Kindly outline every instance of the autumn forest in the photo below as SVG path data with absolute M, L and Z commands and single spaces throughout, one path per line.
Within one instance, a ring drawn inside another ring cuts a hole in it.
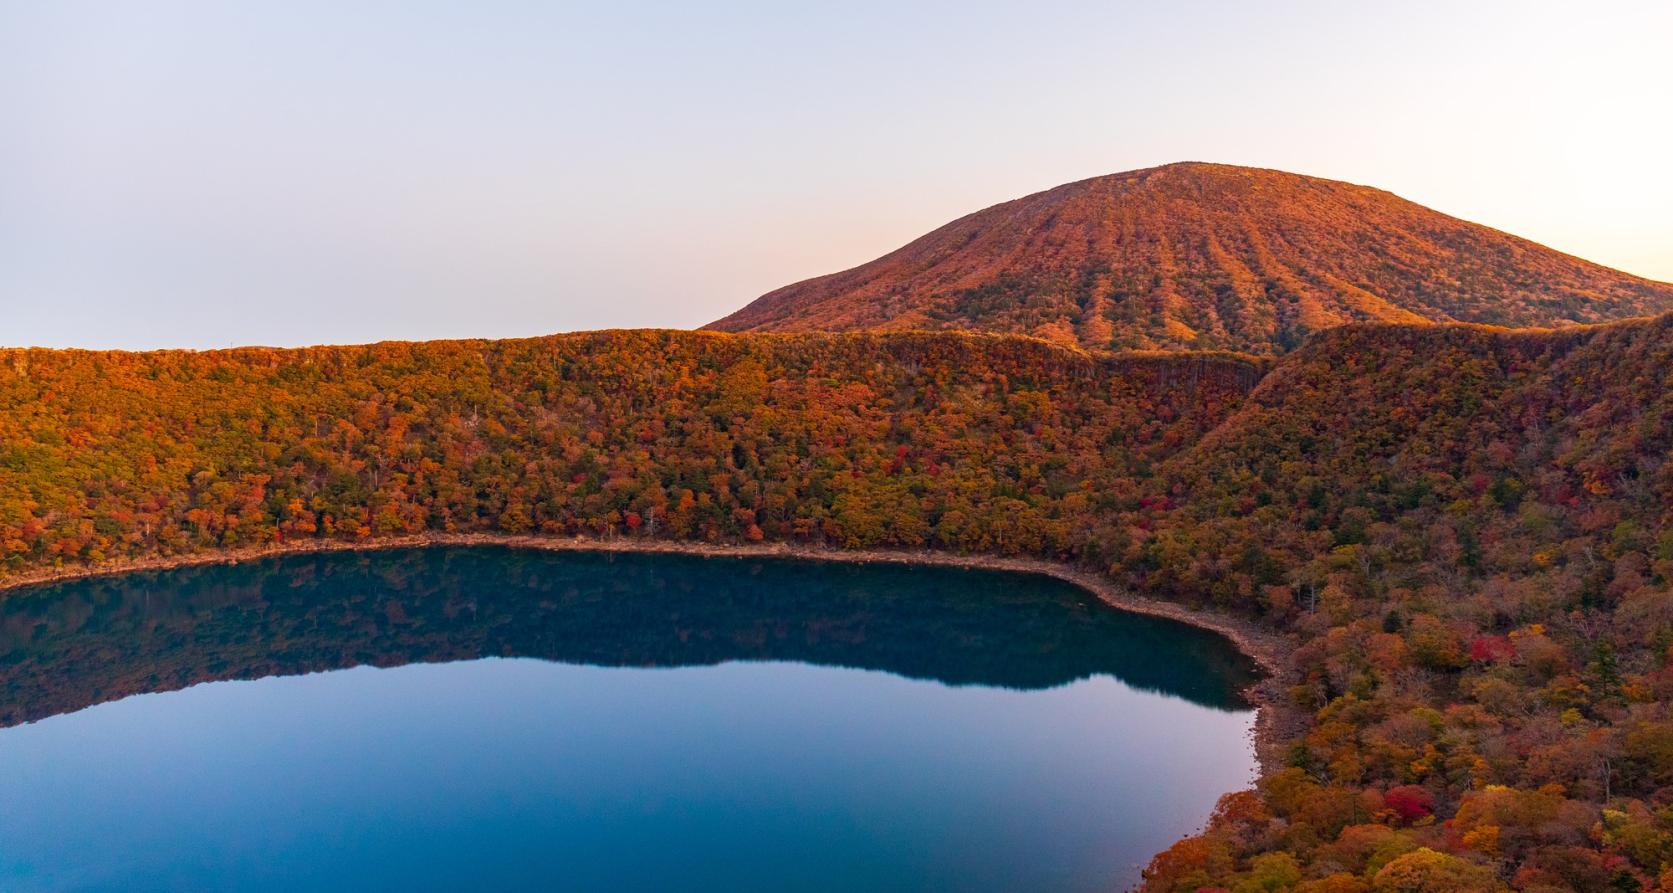
M 8 573 L 252 545 L 446 531 L 912 548 L 1044 557 L 1095 568 L 1143 591 L 1256 619 L 1295 638 L 1283 710 L 1297 717 L 1283 762 L 1254 792 L 1228 795 L 1207 831 L 1159 855 L 1146 876 L 1151 889 L 1397 890 L 1406 875 L 1468 879 L 1468 889 L 1665 889 L 1673 879 L 1673 518 L 1673 380 L 1673 316 L 1539 334 L 1472 327 L 1357 326 L 1331 330 L 1275 363 L 1231 354 L 1093 355 L 1027 338 L 949 334 L 736 336 L 672 332 L 612 332 L 525 340 L 139 354 L 12 350 L 0 357 L 0 546 Z

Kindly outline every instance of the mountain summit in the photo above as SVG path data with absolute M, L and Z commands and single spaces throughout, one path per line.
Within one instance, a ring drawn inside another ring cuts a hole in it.
M 1089 348 L 1224 348 L 1266 354 L 1285 352 L 1308 333 L 1350 321 L 1433 322 L 1460 321 L 1524 327 L 1598 322 L 1673 310 L 1673 286 L 1622 273 L 1483 226 L 1453 218 L 1374 188 L 1271 170 L 1202 163 L 1179 163 L 1071 183 L 964 216 L 869 264 L 779 288 L 707 328 L 728 331 L 773 331 L 954 328 L 1028 333 Z

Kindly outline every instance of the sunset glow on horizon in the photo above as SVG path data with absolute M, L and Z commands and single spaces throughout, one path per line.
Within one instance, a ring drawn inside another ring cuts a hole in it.
M 1188 159 L 1250 165 L 1359 183 L 1640 276 L 1673 282 L 1673 115 L 1673 5 L 1652 1 L 1575 7 L 1553 3 L 1410 4 L 1375 9 L 1326 4 L 939 3 L 793 11 L 776 4 L 360 3 L 223 4 L 186 0 L 138 4 L 21 0 L 0 6 L 0 208 L 0 344 L 129 349 L 531 335 L 608 327 L 699 327 L 774 288 L 869 261 L 957 217 L 1060 183 Z

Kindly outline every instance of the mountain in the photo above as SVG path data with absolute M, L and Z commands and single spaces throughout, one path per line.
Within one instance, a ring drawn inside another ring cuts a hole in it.
M 1649 315 L 1673 308 L 1673 285 L 1630 276 L 1489 228 L 1456 219 L 1374 188 L 1277 171 L 1202 163 L 1179 163 L 1071 183 L 965 216 L 883 257 L 853 269 L 796 283 L 771 292 L 708 328 L 726 331 L 962 329 L 1024 333 L 1090 348 L 1222 348 L 1265 354 L 1286 352 L 1310 332 L 1354 321 L 1409 322 L 1468 322 L 1517 327 L 1548 327 Z

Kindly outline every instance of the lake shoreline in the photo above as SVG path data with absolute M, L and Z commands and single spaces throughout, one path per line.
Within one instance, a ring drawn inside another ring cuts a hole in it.
M 1262 775 L 1283 767 L 1282 745 L 1305 720 L 1284 702 L 1288 670 L 1281 657 L 1294 645 L 1289 639 L 1248 619 L 1213 610 L 1198 610 L 1176 603 L 1136 594 L 1105 576 L 1062 562 L 1039 559 L 901 549 L 848 550 L 777 543 L 729 544 L 632 539 L 608 539 L 477 533 L 431 533 L 357 541 L 310 540 L 169 556 L 111 561 L 94 565 L 33 570 L 0 578 L 0 599 L 19 589 L 80 579 L 212 564 L 229 564 L 280 556 L 447 546 L 500 546 L 562 552 L 673 554 L 723 558 L 776 558 L 865 564 L 873 562 L 1019 572 L 1047 576 L 1073 584 L 1116 609 L 1175 620 L 1220 634 L 1259 665 L 1266 676 L 1242 692 L 1257 712 L 1252 745 Z

